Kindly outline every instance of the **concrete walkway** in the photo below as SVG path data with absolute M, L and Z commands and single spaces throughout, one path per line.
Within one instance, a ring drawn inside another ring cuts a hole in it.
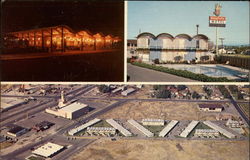
M 128 63 L 127 66 L 127 73 L 129 77 L 130 75 L 130 82 L 197 82 L 197 81 L 186 78 L 185 78 L 170 74 L 157 71 L 149 69 L 136 66 L 133 65 Z

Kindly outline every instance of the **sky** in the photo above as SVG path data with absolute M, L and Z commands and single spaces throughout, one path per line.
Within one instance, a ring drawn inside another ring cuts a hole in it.
M 168 33 L 174 36 L 183 33 L 187 34 L 191 36 L 196 35 L 196 25 L 199 24 L 199 34 L 203 34 L 207 36 L 211 41 L 215 43 L 216 31 L 215 27 L 209 27 L 208 22 L 209 16 L 214 16 L 213 14 L 216 2 L 222 5 L 221 12 L 221 16 L 225 16 L 227 21 L 225 28 L 218 28 L 218 38 L 225 38 L 224 43 L 226 45 L 242 45 L 249 44 L 249 1 L 185 1 L 187 2 L 181 1 L 128 1 L 127 8 L 128 15 L 127 24 L 128 39 L 134 39 L 140 32 L 150 32 L 156 35 L 163 33 Z M 219 45 L 221 43 L 219 40 Z
M 2 4 L 2 29 L 4 33 L 9 32 L 18 31 L 37 28 L 42 27 L 46 27 L 58 25 L 67 25 L 73 29 L 77 31 L 81 30 L 86 29 L 93 33 L 101 32 L 105 34 L 111 34 L 115 36 L 123 37 L 124 33 L 124 3 L 119 1 L 117 2 L 109 0 L 110 1 L 92 1 L 76 0 L 72 1 L 66 0 L 38 0 L 34 1 L 26 0 L 22 1 L 14 0 L 5 0 Z

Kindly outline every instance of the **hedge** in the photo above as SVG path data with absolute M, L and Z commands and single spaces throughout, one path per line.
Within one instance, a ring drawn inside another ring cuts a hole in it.
M 235 80 L 230 80 L 225 77 L 218 77 L 220 78 L 214 77 L 210 77 L 206 75 L 202 74 L 199 74 L 184 70 L 179 70 L 171 68 L 170 68 L 159 66 L 152 65 L 144 63 L 136 62 L 134 62 L 130 64 L 132 64 L 137 66 L 146 68 L 158 71 L 175 75 L 187 78 L 204 82 L 235 82 Z

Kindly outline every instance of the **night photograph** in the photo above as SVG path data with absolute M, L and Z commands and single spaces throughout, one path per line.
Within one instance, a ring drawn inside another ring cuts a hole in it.
M 121 1 L 62 1 L 7 1 L 2 2 L 1 41 L 1 77 L 1 81 L 82 81 L 95 82 L 99 81 L 103 82 L 108 81 L 123 81 L 124 71 L 124 49 L 123 45 L 124 25 L 124 3 Z

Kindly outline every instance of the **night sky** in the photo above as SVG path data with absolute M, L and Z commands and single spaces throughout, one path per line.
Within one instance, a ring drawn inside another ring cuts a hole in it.
M 89 1 L 81 1 L 77 0 L 73 1 L 32 1 L 8 1 L 8 0 L 2 3 L 2 29 L 3 33 L 45 27 L 53 26 L 62 24 L 67 25 L 76 31 L 82 30 L 86 29 L 93 33 L 101 32 L 105 34 L 110 34 L 118 36 L 123 37 L 124 27 L 124 3 L 121 1 Z

